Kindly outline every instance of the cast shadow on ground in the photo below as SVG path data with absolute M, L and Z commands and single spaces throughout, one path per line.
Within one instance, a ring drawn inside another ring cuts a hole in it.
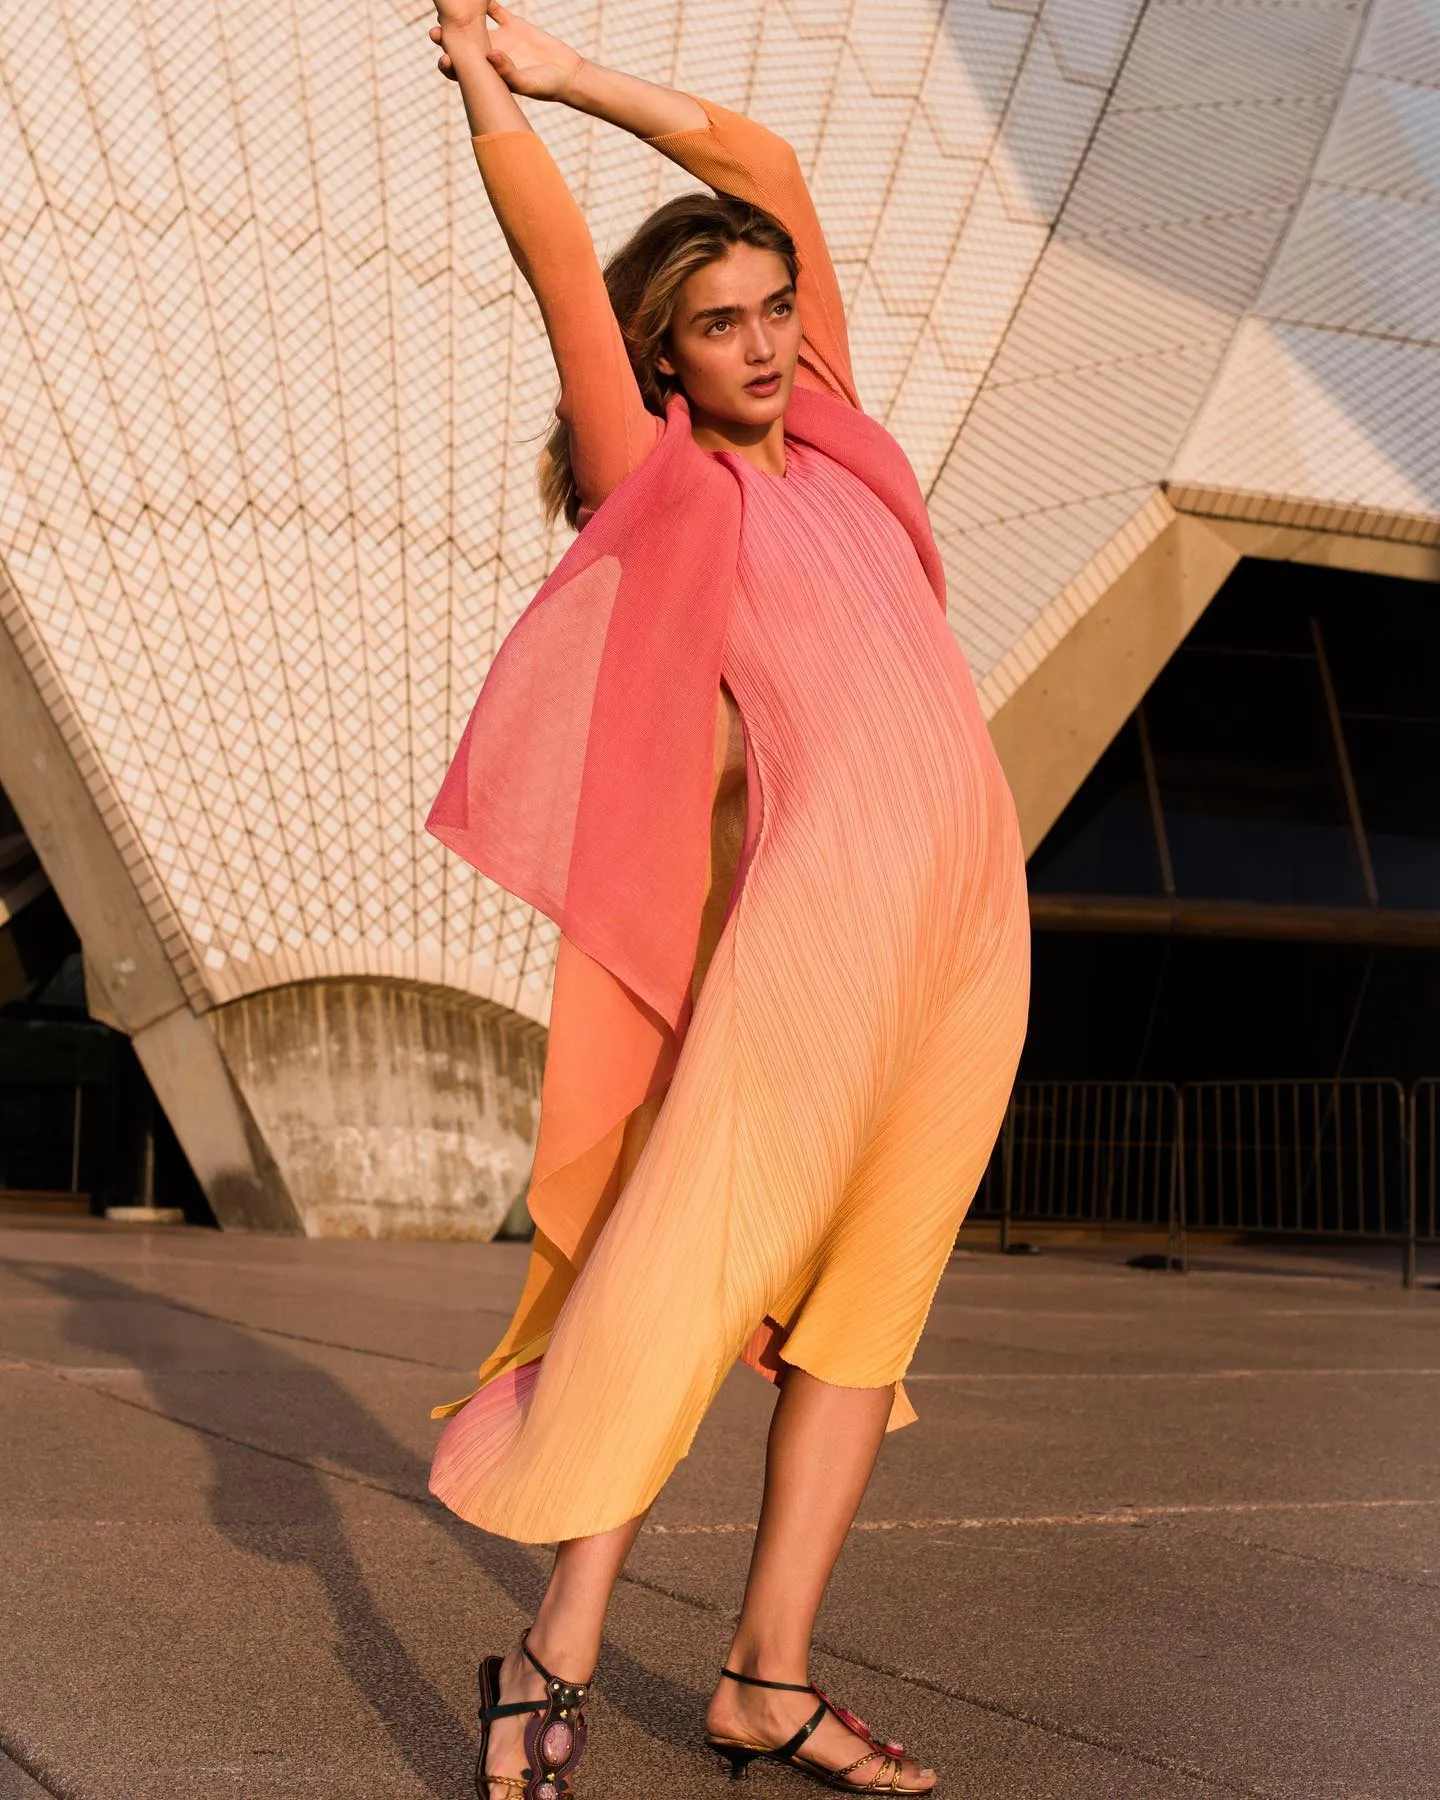
M 190 1421 L 172 1411 L 164 1396 L 165 1379 L 187 1373 L 184 1360 L 153 1367 L 137 1356 L 136 1308 L 145 1308 L 147 1348 L 164 1343 L 167 1313 L 192 1365 L 200 1370 L 237 1372 L 249 1378 L 237 1387 L 217 1379 L 197 1439 L 210 1459 L 208 1509 L 215 1526 L 236 1549 L 281 1564 L 303 1563 L 317 1579 L 337 1629 L 333 1648 L 340 1666 L 383 1725 L 399 1756 L 436 1800 L 468 1791 L 475 1735 L 416 1662 L 373 1594 L 348 1540 L 332 1477 L 289 1458 L 298 1454 L 398 1494 L 461 1550 L 525 1617 L 534 1612 L 544 1586 L 542 1560 L 524 1547 L 464 1525 L 426 1495 L 428 1464 L 389 1433 L 333 1376 L 270 1341 L 92 1269 L 5 1259 L 11 1273 L 70 1304 L 64 1327 L 69 1343 L 101 1356 L 118 1358 L 144 1376 L 155 1413 L 190 1430 Z M 605 1704 L 659 1739 L 698 1739 L 706 1697 L 648 1668 L 608 1641 L 600 1670 Z M 245 1442 L 257 1392 L 287 1395 L 287 1411 L 306 1422 L 304 1443 L 267 1457 L 264 1500 L 256 1503 L 256 1458 L 278 1446 Z M 477 1655 L 504 1647 L 476 1644 Z

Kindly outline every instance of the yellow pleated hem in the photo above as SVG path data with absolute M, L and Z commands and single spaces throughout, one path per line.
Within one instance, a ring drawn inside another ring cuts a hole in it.
M 482 1516 L 477 1509 L 467 1509 L 432 1481 L 427 1490 L 454 1515 L 470 1526 L 511 1542 L 547 1547 L 566 1541 L 600 1536 L 617 1529 L 649 1511 L 662 1491 L 660 1487 L 633 1511 L 620 1518 L 612 1518 L 608 1514 L 598 1515 L 572 1525 L 568 1523 L 563 1535 L 539 1535 L 509 1519 L 494 1515 Z
M 526 1523 L 520 1515 L 534 1506 L 507 1510 L 477 1506 L 463 1481 L 437 1481 L 434 1464 L 427 1490 L 460 1519 L 476 1528 L 515 1542 L 542 1545 L 602 1535 L 614 1530 L 645 1514 L 654 1504 L 676 1466 L 688 1456 L 701 1421 L 713 1403 L 723 1377 L 723 1370 L 685 1437 L 676 1432 L 660 1458 L 661 1474 L 639 1489 L 637 1498 L 619 1503 L 613 1510 L 610 1503 L 591 1501 L 592 1511 L 553 1515 L 549 1529 Z M 550 1496 L 558 1506 L 570 1506 L 570 1497 Z
M 432 1407 L 428 1415 L 432 1421 L 448 1420 L 462 1410 L 490 1382 L 504 1374 L 542 1357 L 548 1347 L 550 1336 L 548 1332 L 505 1357 L 493 1367 L 485 1367 L 475 1388 L 459 1399 Z M 864 1384 L 837 1382 L 788 1356 L 782 1350 L 778 1355 L 788 1366 L 800 1368 L 828 1385 L 844 1387 L 894 1387 L 894 1397 L 886 1428 L 887 1434 L 918 1422 L 918 1414 L 901 1379 Z M 757 1370 L 765 1379 L 770 1378 L 764 1370 Z
M 551 1333 L 547 1331 L 504 1357 L 481 1366 L 476 1387 L 460 1399 L 433 1407 L 428 1416 L 433 1420 L 449 1419 L 459 1412 L 486 1386 L 498 1377 L 527 1363 L 540 1359 L 548 1349 Z
M 902 1378 L 872 1382 L 837 1381 L 834 1377 L 809 1366 L 788 1353 L 788 1347 L 781 1347 L 778 1352 L 779 1357 L 787 1366 L 797 1368 L 830 1386 L 860 1390 L 893 1387 L 892 1407 L 886 1426 L 886 1434 L 901 1429 L 917 1422 L 919 1415 L 909 1398 Z

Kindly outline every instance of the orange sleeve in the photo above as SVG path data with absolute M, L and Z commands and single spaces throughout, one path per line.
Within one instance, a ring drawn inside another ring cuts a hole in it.
M 654 448 L 663 423 L 645 409 L 608 296 L 586 221 L 538 133 L 522 130 L 477 136 L 471 141 L 490 200 L 516 263 L 538 301 L 560 379 L 561 394 L 555 413 L 568 427 L 575 475 L 586 514 L 591 513 Z
M 794 240 L 800 264 L 796 299 L 803 327 L 802 374 L 809 372 L 810 382 L 857 406 L 843 304 L 839 286 L 810 193 L 791 145 L 767 129 L 711 102 L 692 96 L 709 117 L 710 125 L 644 140 L 712 189 L 751 202 L 781 221 Z

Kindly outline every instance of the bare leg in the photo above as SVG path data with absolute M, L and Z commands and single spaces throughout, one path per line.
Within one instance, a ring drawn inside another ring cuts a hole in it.
M 726 1665 L 737 1672 L 772 1681 L 802 1684 L 808 1680 L 810 1642 L 819 1605 L 873 1469 L 893 1399 L 893 1389 L 848 1389 L 829 1385 L 798 1369 L 788 1369 L 771 1423 L 761 1518 L 741 1612 Z M 710 1705 L 706 1726 L 716 1736 L 774 1748 L 789 1739 L 816 1708 L 804 1694 L 775 1693 L 722 1680 Z M 804 1754 L 831 1769 L 844 1769 L 864 1753 L 865 1745 L 831 1716 L 806 1743 Z M 902 1777 L 907 1787 L 919 1791 L 933 1784 L 933 1773 L 908 1760 Z M 850 1780 L 862 1788 L 881 1766 L 875 1760 L 856 1769 Z
M 598 1661 L 604 1619 L 613 1588 L 645 1517 L 641 1515 L 607 1534 L 564 1542 L 557 1547 L 551 1577 L 528 1638 L 538 1660 L 558 1677 L 571 1682 L 588 1682 Z M 487 1774 L 517 1776 L 526 1766 L 524 1739 L 526 1715 L 493 1722 L 487 1759 Z M 504 1660 L 501 1673 L 501 1697 L 504 1702 L 543 1698 L 544 1684 L 516 1646 Z M 503 1783 L 492 1784 L 492 1800 L 506 1800 L 507 1790 Z

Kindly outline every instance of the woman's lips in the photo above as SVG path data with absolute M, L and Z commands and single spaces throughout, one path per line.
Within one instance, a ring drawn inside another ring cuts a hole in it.
M 763 377 L 757 378 L 746 384 L 747 390 L 761 397 L 767 397 L 775 392 L 780 384 L 780 376 L 777 372 Z

